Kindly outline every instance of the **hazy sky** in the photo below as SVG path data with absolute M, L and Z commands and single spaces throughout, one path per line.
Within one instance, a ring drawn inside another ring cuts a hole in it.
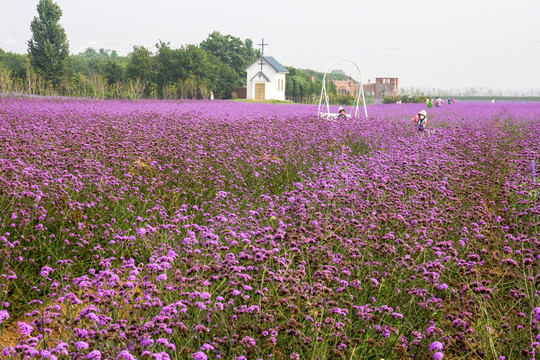
M 332 60 L 343 57 L 352 58 L 360 66 L 363 81 L 377 77 L 399 77 L 399 87 L 421 87 L 445 89 L 466 87 L 520 90 L 540 89 L 540 0 L 456 0 L 448 1 L 426 0 L 339 0 L 319 1 L 273 0 L 269 1 L 247 0 L 83 0 L 56 0 L 63 12 L 60 22 L 66 31 L 72 53 L 79 53 L 88 47 L 112 49 L 125 56 L 136 45 L 142 45 L 154 52 L 156 43 L 160 40 L 167 42 L 174 48 L 189 44 L 198 44 L 215 30 L 241 38 L 250 38 L 258 45 L 263 37 L 266 43 L 265 54 L 275 57 L 282 65 L 325 71 Z M 28 41 L 31 37 L 30 22 L 37 13 L 38 0 L 0 0 L 0 49 L 25 54 Z M 345 63 L 341 68 L 355 76 Z

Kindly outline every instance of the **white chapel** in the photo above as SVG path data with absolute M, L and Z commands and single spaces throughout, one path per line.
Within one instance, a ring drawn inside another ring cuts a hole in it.
M 268 100 L 272 99 L 279 100 L 285 100 L 285 80 L 288 70 L 272 57 L 263 55 L 245 69 L 247 73 L 247 99 Z

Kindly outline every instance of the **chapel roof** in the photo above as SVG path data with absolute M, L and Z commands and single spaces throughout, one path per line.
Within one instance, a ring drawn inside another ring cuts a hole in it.
M 260 71 L 254 75 L 250 80 L 252 80 L 258 75 L 260 75 L 265 78 L 267 82 L 270 82 L 270 79 L 266 76 L 267 75 L 263 73 L 265 72 Z
M 269 56 L 261 56 L 261 57 L 257 59 L 254 63 L 258 61 L 261 59 L 265 62 L 273 67 L 277 72 L 282 73 L 289 73 L 289 71 L 275 59 L 273 57 Z M 250 66 L 254 64 L 252 62 L 252 64 Z

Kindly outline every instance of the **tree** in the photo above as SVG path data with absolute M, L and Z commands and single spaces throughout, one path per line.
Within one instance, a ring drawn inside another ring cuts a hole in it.
M 126 68 L 128 78 L 134 80 L 138 78 L 145 82 L 149 82 L 152 80 L 153 72 L 153 59 L 152 54 L 149 50 L 142 46 L 133 46 L 133 52 L 131 55 L 130 61 Z
M 245 83 L 245 68 L 260 56 L 260 51 L 253 48 L 253 43 L 249 38 L 244 42 L 238 38 L 230 35 L 222 35 L 219 31 L 215 31 L 207 37 L 208 38 L 201 43 L 200 47 L 217 58 L 222 62 L 230 66 Z
M 25 65 L 26 67 L 27 55 L 19 54 L 10 52 L 6 52 L 0 48 L 0 66 L 3 65 L 11 71 L 12 75 L 16 77 L 21 79 L 25 77 L 26 70 Z
M 108 84 L 111 85 L 119 81 L 122 81 L 124 78 L 125 69 L 124 68 L 119 61 L 110 59 L 103 63 L 99 65 L 99 74 L 103 76 L 107 79 Z
M 33 68 L 39 73 L 56 85 L 59 79 L 64 73 L 69 55 L 69 44 L 63 27 L 58 23 L 62 14 L 60 7 L 51 0 L 40 0 L 37 9 L 39 17 L 35 17 L 31 23 L 32 38 L 28 41 L 28 52 L 30 61 Z
M 154 58 L 151 52 L 143 46 L 133 46 L 133 52 L 130 56 L 130 61 L 126 67 L 126 77 L 131 80 L 141 82 L 144 87 L 144 96 L 152 98 L 157 97 L 157 85 L 153 82 L 154 76 Z
M 184 76 L 182 69 L 183 68 L 182 59 L 182 50 L 174 50 L 170 48 L 169 43 L 161 41 L 155 45 L 157 49 L 156 60 L 155 81 L 158 86 L 160 94 L 163 96 L 163 90 L 166 86 L 170 91 L 170 84 L 175 83 Z

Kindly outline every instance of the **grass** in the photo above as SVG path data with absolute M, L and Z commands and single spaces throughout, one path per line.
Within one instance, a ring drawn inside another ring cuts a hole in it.
M 254 99 L 234 99 L 232 100 L 236 102 L 251 103 L 256 103 L 275 104 L 294 104 L 294 102 L 290 100 L 280 100 L 272 99 L 268 100 Z

